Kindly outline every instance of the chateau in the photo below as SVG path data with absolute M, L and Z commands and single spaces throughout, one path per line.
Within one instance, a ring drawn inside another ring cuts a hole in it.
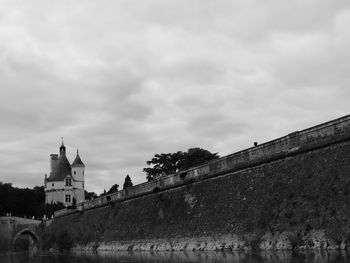
M 71 165 L 69 161 L 66 156 L 66 148 L 62 140 L 62 144 L 59 149 L 59 154 L 50 154 L 50 173 L 48 178 L 46 173 L 45 176 L 45 204 L 63 203 L 63 205 L 68 206 L 81 202 L 85 200 L 84 193 L 84 172 L 85 166 L 80 157 L 78 150 L 75 159 Z

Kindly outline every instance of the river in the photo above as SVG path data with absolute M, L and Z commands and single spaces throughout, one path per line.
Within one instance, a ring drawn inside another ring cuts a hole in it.
M 257 252 L 255 253 L 249 252 L 163 252 L 154 253 L 148 252 L 130 252 L 78 253 L 44 253 L 32 258 L 28 258 L 28 252 L 0 252 L 0 263 L 23 263 L 27 262 L 34 263 L 122 263 L 159 263 L 163 262 L 170 263 L 229 263 L 297 263 L 301 262 L 314 263 L 333 263 L 350 262 L 350 254 L 345 252 L 327 252 L 323 251 L 315 252 L 301 252 L 297 253 L 289 251 L 284 251 L 280 252 Z

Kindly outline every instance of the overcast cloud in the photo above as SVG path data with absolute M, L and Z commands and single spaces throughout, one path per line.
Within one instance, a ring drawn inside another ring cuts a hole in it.
M 251 147 L 254 141 L 263 142 L 348 114 L 350 93 L 350 2 L 346 0 L 295 0 L 291 1 L 271 0 L 214 0 L 165 0 L 33 1 L 0 0 L 0 128 L 0 182 L 12 182 L 15 186 L 30 187 L 43 184 L 44 173 L 49 173 L 49 154 L 57 153 L 62 136 L 67 147 L 68 158 L 72 163 L 77 147 L 86 166 L 86 189 L 99 193 L 117 183 L 121 186 L 127 173 L 135 183 L 145 182 L 145 176 L 141 170 L 155 153 L 172 152 L 198 146 L 223 155 Z

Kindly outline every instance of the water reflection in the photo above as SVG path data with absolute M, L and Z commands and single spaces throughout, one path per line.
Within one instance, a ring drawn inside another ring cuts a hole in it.
M 162 262 L 171 263 L 195 263 L 199 262 L 208 263 L 282 263 L 297 263 L 301 262 L 312 263 L 335 263 L 350 262 L 350 254 L 343 252 L 330 251 L 310 252 L 302 252 L 283 251 L 279 252 L 258 252 L 254 253 L 250 252 L 152 252 L 117 252 L 81 253 L 67 254 L 69 253 L 51 254 L 43 254 L 34 258 L 29 258 L 27 253 L 0 253 L 0 263 L 23 263 L 27 262 L 40 263 L 116 263 L 158 263 Z
M 195 263 L 199 262 L 208 263 L 254 263 L 295 263 L 299 262 L 316 263 L 331 263 L 350 262 L 350 253 L 333 251 L 329 252 L 300 252 L 298 253 L 290 251 L 268 252 L 263 252 L 182 252 L 113 252 L 100 252 L 97 254 L 79 254 L 79 257 L 85 257 L 85 261 L 78 261 L 75 263 L 82 262 L 94 262 L 113 263 L 111 262 L 156 263 L 164 262 L 171 263 L 179 262 L 188 263 Z

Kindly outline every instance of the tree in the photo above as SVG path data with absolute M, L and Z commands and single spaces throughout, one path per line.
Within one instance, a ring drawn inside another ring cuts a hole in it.
M 85 200 L 91 200 L 96 198 L 99 196 L 94 192 L 89 192 L 85 190 Z
M 125 189 L 133 186 L 133 184 L 129 175 L 128 174 L 125 178 L 124 184 L 123 185 L 123 189 Z
M 188 151 L 184 153 L 184 157 L 183 158 L 179 163 L 179 169 L 182 170 L 188 169 L 195 166 L 202 164 L 211 160 L 219 158 L 219 157 L 218 153 L 212 153 L 207 150 L 200 148 L 196 147 L 198 148 L 192 148 L 188 149 Z
M 10 213 L 15 216 L 42 217 L 45 212 L 45 196 L 44 187 L 35 186 L 33 189 L 25 188 L 21 188 L 13 187 L 11 183 L 4 183 L 0 182 L 0 216 Z
M 107 193 L 108 194 L 113 193 L 118 191 L 119 185 L 118 184 L 114 184 L 109 190 Z
M 198 147 L 196 148 L 190 148 L 187 152 L 183 152 L 179 151 L 175 153 L 169 153 L 155 154 L 151 160 L 146 162 L 150 167 L 144 168 L 143 170 L 147 175 L 147 180 L 150 181 L 165 175 L 171 174 L 179 171 L 188 169 L 191 167 L 199 165 L 211 160 L 219 158 L 218 153 L 212 153 L 207 150 Z
M 149 161 L 145 162 L 152 167 L 144 168 L 143 170 L 147 175 L 147 177 L 148 181 L 152 180 L 161 176 L 173 173 L 177 171 L 179 162 L 184 158 L 184 153 L 180 151 L 179 151 L 175 153 L 169 153 L 155 154 L 153 158 Z

